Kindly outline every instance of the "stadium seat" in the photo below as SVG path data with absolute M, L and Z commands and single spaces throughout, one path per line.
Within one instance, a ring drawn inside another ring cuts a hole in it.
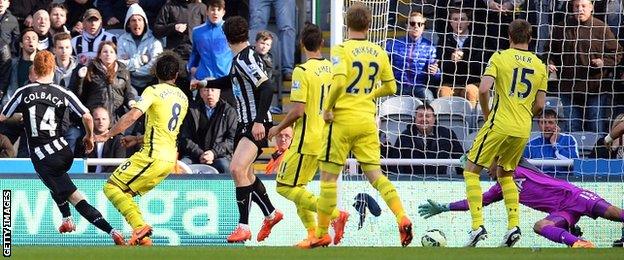
M 415 114 L 415 108 L 423 104 L 420 100 L 414 97 L 410 96 L 398 96 L 389 98 L 382 102 L 379 108 L 379 117 L 383 119 L 385 118 L 390 119 L 412 122 Z
M 432 101 L 431 105 L 434 109 L 438 119 L 442 117 L 460 118 L 463 119 L 473 114 L 473 110 L 469 101 L 462 97 L 456 97 L 446 97 L 438 98 Z
M 201 164 L 191 164 L 189 166 L 194 174 L 219 174 L 218 170 L 215 168 L 209 165 Z
M 563 108 L 563 104 L 559 97 L 554 97 L 550 96 L 552 97 L 546 97 L 545 102 L 545 106 L 546 108 L 550 108 L 556 111 L 559 118 L 560 116 L 560 118 L 564 115 Z
M 380 123 L 379 129 L 381 133 L 381 140 L 382 144 L 394 145 L 397 139 L 398 139 L 402 132 L 406 130 L 412 123 L 412 121 L 406 122 L 408 121 L 403 121 L 388 119 L 382 119 Z
M 464 120 L 442 119 L 438 119 L 437 122 L 438 125 L 441 126 L 448 128 L 454 132 L 458 140 L 463 144 L 466 138 L 468 138 L 469 134 L 469 126 L 468 122 Z
M 584 157 L 588 155 L 589 155 L 595 146 L 597 140 L 601 138 L 603 134 L 592 132 L 588 132 L 582 131 L 584 132 L 571 132 L 570 135 L 572 135 L 576 140 L 578 149 L 580 154 L 579 155 L 580 157 Z

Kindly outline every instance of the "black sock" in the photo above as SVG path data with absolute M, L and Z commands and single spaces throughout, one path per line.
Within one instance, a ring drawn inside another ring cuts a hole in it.
M 252 199 L 260 208 L 265 216 L 269 216 L 275 209 L 270 200 L 267 194 L 265 186 L 263 184 L 259 178 L 256 178 L 255 182 L 252 185 L 253 188 L 252 193 Z
M 109 234 L 112 230 L 111 226 L 103 217 L 99 211 L 92 206 L 85 200 L 82 200 L 75 205 L 76 210 L 86 219 L 91 223 L 101 230 Z
M 248 224 L 249 213 L 252 188 L 254 186 L 245 186 L 243 187 L 236 187 L 236 196 L 237 204 L 239 212 L 239 223 L 244 224 Z
M 71 215 L 69 204 L 69 202 L 64 198 L 59 197 L 52 194 L 52 197 L 60 211 L 64 219 L 65 218 L 72 216 Z

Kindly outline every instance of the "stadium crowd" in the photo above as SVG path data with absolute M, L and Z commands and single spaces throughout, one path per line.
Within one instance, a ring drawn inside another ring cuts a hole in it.
M 624 158 L 621 137 L 608 148 L 603 147 L 603 135 L 622 121 L 624 89 L 624 34 L 622 1 L 556 0 L 488 1 L 424 0 L 411 2 L 409 10 L 390 17 L 389 28 L 395 28 L 393 37 L 386 40 L 385 47 L 389 54 L 398 86 L 397 95 L 413 96 L 421 105 L 412 107 L 408 116 L 399 118 L 398 138 L 384 138 L 382 157 L 439 159 L 458 158 L 466 151 L 482 119 L 477 103 L 479 81 L 489 59 L 497 50 L 508 48 L 507 24 L 516 18 L 526 18 L 535 27 L 531 49 L 541 55 L 551 74 L 549 85 L 550 108 L 539 121 L 525 153 L 528 158 L 560 159 L 581 157 L 602 158 Z M 31 72 L 34 56 L 40 50 L 51 50 L 56 56 L 55 83 L 73 92 L 93 114 L 97 131 L 103 132 L 131 108 L 145 88 L 158 82 L 150 71 L 159 54 L 168 49 L 177 53 L 185 60 L 176 84 L 192 99 L 178 142 L 179 158 L 187 163 L 212 165 L 221 173 L 226 173 L 233 153 L 234 134 L 237 120 L 232 92 L 204 87 L 193 92 L 190 87 L 195 82 L 223 77 L 229 73 L 233 55 L 227 44 L 222 28 L 224 16 L 241 15 L 250 21 L 250 41 L 274 75 L 268 75 L 276 88 L 280 80 L 290 81 L 295 66 L 298 29 L 295 12 L 295 0 L 251 0 L 247 1 L 191 0 L 65 0 L 0 0 L 0 88 L 3 105 L 19 87 L 36 80 Z M 62 123 L 67 140 L 76 157 L 103 158 L 125 157 L 137 149 L 144 126 L 139 122 L 124 133 L 104 143 L 98 143 L 94 151 L 86 155 L 78 142 L 84 134 L 80 119 L 67 113 Z M 29 157 L 22 124 L 19 120 L 9 120 L 0 124 L 0 157 Z M 447 166 L 404 166 L 396 169 L 387 169 L 389 173 L 414 174 L 446 174 Z M 591 145 L 581 146 L 577 141 L 578 133 L 595 134 Z M 381 118 L 381 136 L 391 135 L 384 123 L 397 120 L 389 115 Z M 267 31 L 273 8 L 277 33 Z M 390 1 L 390 10 L 402 10 L 400 1 Z M 97 167 L 89 172 L 106 172 L 107 168 Z M 566 172 L 570 169 L 549 169 L 551 173 Z

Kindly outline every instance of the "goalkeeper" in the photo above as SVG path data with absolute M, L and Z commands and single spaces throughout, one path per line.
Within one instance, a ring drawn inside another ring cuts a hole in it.
M 550 214 L 543 219 L 536 222 L 533 229 L 538 234 L 554 242 L 565 244 L 572 247 L 587 248 L 595 247 L 593 243 L 583 240 L 569 232 L 583 215 L 595 219 L 599 217 L 613 221 L 624 222 L 624 211 L 612 205 L 596 194 L 578 187 L 566 181 L 554 178 L 543 173 L 525 159 L 523 157 L 512 175 L 519 190 L 519 204 Z M 466 200 L 457 201 L 449 204 L 441 204 L 429 199 L 428 202 L 419 206 L 419 214 L 426 219 L 443 212 L 450 211 L 468 211 L 468 205 Z M 485 206 L 503 199 L 501 186 L 497 183 L 483 194 L 483 205 Z

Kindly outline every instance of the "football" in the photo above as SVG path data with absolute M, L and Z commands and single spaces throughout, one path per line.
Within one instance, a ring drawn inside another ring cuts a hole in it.
M 437 229 L 433 229 L 426 231 L 426 233 L 422 236 L 421 241 L 423 247 L 445 247 L 447 244 L 446 238 L 444 233 L 441 231 Z

